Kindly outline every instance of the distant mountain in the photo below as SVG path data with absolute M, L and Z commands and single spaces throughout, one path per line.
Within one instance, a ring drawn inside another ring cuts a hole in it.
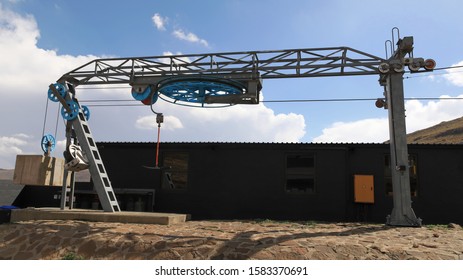
M 3 180 L 12 181 L 14 176 L 14 169 L 0 169 L 0 180 Z M 77 182 L 89 182 L 90 180 L 90 174 L 88 170 L 83 170 L 83 171 L 75 173 L 75 178 Z
M 0 169 L 0 180 L 13 180 L 14 170 L 12 169 Z
M 437 125 L 411 133 L 407 135 L 407 143 L 412 144 L 463 144 L 463 117 L 448 121 L 444 121 Z

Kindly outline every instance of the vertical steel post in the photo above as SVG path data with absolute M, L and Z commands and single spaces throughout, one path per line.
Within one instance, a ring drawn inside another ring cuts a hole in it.
M 392 212 L 387 218 L 386 224 L 396 226 L 421 226 L 421 219 L 417 218 L 412 208 L 411 203 L 410 183 L 409 172 L 408 151 L 406 133 L 405 112 L 403 82 L 403 72 L 389 74 L 386 78 L 386 91 L 389 119 L 390 142 L 392 183 L 393 189 L 393 207 Z
M 75 180 L 74 171 L 68 171 L 65 167 L 64 169 L 63 183 L 62 187 L 60 205 L 60 209 L 65 210 L 68 206 L 68 210 L 73 208 L 73 201 L 75 184 Z M 73 136 L 72 129 L 72 125 L 70 122 L 66 122 L 66 149 L 67 151 L 72 142 Z M 68 185 L 68 181 L 70 181 L 70 185 Z M 63 98 L 62 102 L 65 102 Z M 69 180 L 69 176 L 72 178 Z M 71 202 L 68 204 L 66 203 Z M 70 97 L 65 97 L 68 98 Z
M 67 183 L 68 181 L 69 171 L 64 169 L 63 182 L 61 194 L 60 203 L 60 208 L 61 210 L 65 210 L 66 208 L 66 204 L 68 191 L 69 187 Z

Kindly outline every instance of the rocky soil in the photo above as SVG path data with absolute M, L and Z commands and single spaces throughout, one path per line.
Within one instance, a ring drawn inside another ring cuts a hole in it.
M 360 259 L 403 260 L 407 259 L 436 260 L 446 259 L 463 260 L 463 230 L 460 225 L 453 224 L 442 226 L 424 226 L 420 228 L 398 227 L 391 227 L 375 224 L 345 223 L 335 223 L 256 221 L 193 221 L 168 226 L 139 224 L 105 223 L 77 221 L 52 221 L 42 220 L 0 225 L 0 259 L 36 260 L 41 259 L 116 259 L 120 260 L 137 259 L 250 259 L 282 259 L 286 260 L 305 259 L 315 260 Z

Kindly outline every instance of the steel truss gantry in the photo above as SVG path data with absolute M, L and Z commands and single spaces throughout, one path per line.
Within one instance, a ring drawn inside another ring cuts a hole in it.
M 63 75 L 58 81 L 71 83 L 75 85 L 120 84 L 133 84 L 137 78 L 145 77 L 154 78 L 158 77 L 165 78 L 174 76 L 189 75 L 212 76 L 225 78 L 229 77 L 258 78 L 266 79 L 279 78 L 368 75 L 379 74 L 378 68 L 384 59 L 347 47 L 334 47 L 330 48 L 320 48 L 298 49 L 271 51 L 257 51 L 199 54 L 186 54 L 146 57 L 118 58 L 106 58 L 94 60 Z
M 376 103 L 389 110 L 389 122 L 391 142 L 390 148 L 392 161 L 393 197 L 394 204 L 392 212 L 387 219 L 387 224 L 401 226 L 421 226 L 421 220 L 415 216 L 411 206 L 408 154 L 406 139 L 403 81 L 404 66 L 408 66 L 412 72 L 418 72 L 421 67 L 431 71 L 436 63 L 413 57 L 413 37 L 406 37 L 399 40 L 390 58 L 385 59 L 347 47 L 296 49 L 272 51 L 256 51 L 198 54 L 183 54 L 162 56 L 96 59 L 63 75 L 57 82 L 69 85 L 73 88 L 84 85 L 128 84 L 132 86 L 132 93 L 142 93 L 154 85 L 154 90 L 150 96 L 157 95 L 161 84 L 169 80 L 216 79 L 220 81 L 237 81 L 243 85 L 242 97 L 217 96 L 204 99 L 209 103 L 250 104 L 257 104 L 263 79 L 346 76 L 380 75 L 380 83 L 384 88 L 384 99 L 380 99 Z M 105 211 L 114 211 L 115 207 L 107 206 Z M 91 176 L 101 176 L 96 171 Z M 100 178 L 91 178 L 95 181 Z

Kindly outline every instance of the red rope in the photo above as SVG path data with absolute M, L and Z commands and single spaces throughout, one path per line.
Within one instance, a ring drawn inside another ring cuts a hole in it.
M 158 164 L 159 154 L 160 138 L 160 129 L 161 125 L 159 123 L 158 125 L 158 130 L 157 139 L 156 156 L 156 162 L 155 167 L 156 167 L 160 166 Z

